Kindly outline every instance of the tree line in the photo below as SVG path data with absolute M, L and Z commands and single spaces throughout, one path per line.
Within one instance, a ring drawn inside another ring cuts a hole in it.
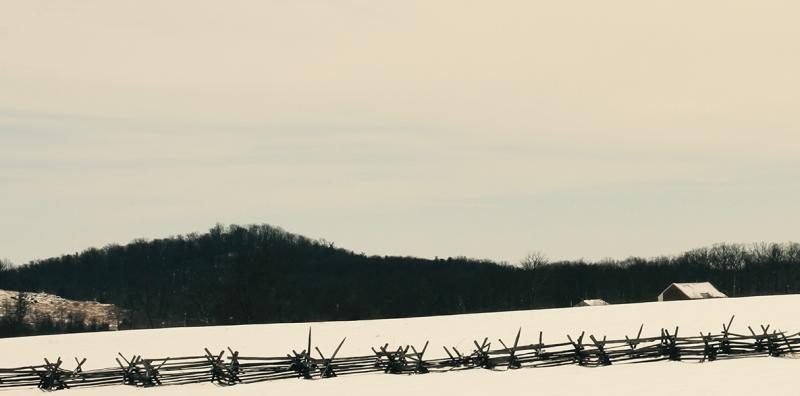
M 710 281 L 730 297 L 800 292 L 800 244 L 719 245 L 693 250 L 676 256 L 587 262 L 582 260 L 549 262 L 541 255 L 530 256 L 517 265 L 459 257 L 433 260 L 412 257 L 368 256 L 343 249 L 323 240 L 314 240 L 268 225 L 216 226 L 208 232 L 88 249 L 83 252 L 30 262 L 21 266 L 8 266 L 0 270 L 0 289 L 49 292 L 66 298 L 112 303 L 130 311 L 122 326 L 130 328 L 369 319 L 436 315 L 570 306 L 585 298 L 601 298 L 611 303 L 654 301 L 659 293 L 672 282 Z

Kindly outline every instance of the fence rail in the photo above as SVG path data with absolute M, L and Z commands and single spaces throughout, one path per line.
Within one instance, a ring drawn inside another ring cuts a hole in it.
M 372 355 L 337 357 L 346 337 L 327 359 L 318 347 L 312 347 L 319 357 L 313 357 L 310 328 L 306 348 L 299 352 L 294 350 L 284 356 L 242 356 L 231 348 L 215 353 L 206 348 L 203 355 L 149 358 L 138 355 L 128 357 L 118 354 L 116 367 L 82 371 L 86 359 L 76 361 L 73 369 L 65 369 L 60 356 L 54 363 L 44 358 L 44 364 L 0 369 L 0 388 L 35 387 L 46 390 L 55 390 L 88 386 L 124 385 L 146 387 L 207 382 L 229 385 L 293 378 L 315 379 L 362 373 L 379 372 L 394 374 L 420 374 L 479 368 L 490 369 L 511 369 L 573 365 L 592 367 L 671 360 L 705 362 L 717 360 L 765 356 L 789 356 L 800 352 L 800 334 L 771 330 L 769 325 L 762 325 L 757 331 L 748 326 L 749 334 L 738 334 L 730 332 L 733 316 L 720 333 L 679 336 L 679 329 L 661 329 L 659 336 L 642 337 L 643 325 L 638 329 L 638 334 L 632 338 L 609 340 L 584 333 L 575 336 L 567 335 L 565 342 L 543 343 L 543 333 L 539 331 L 537 344 L 519 344 L 522 331 L 520 327 L 513 342 L 497 341 L 501 348 L 493 348 L 489 338 L 473 342 L 471 353 L 464 354 L 455 347 L 443 346 L 447 358 L 424 360 L 429 343 L 419 348 L 413 345 L 392 347 L 388 344 L 372 348 Z

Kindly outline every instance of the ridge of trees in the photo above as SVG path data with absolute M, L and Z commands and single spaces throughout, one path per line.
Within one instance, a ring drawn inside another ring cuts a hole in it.
M 340 248 L 324 240 L 313 240 L 269 225 L 217 226 L 202 234 L 194 234 L 88 249 L 80 253 L 33 261 L 25 265 L 0 268 L 0 289 L 42 291 L 77 300 L 94 300 L 117 305 L 131 311 L 123 324 L 127 328 L 368 319 L 436 315 L 569 306 L 584 298 L 601 298 L 611 303 L 654 301 L 659 292 L 673 282 L 709 281 L 730 296 L 800 293 L 800 243 L 747 245 L 720 244 L 669 257 L 632 258 L 591 263 L 582 260 L 550 262 L 541 254 L 531 254 L 517 266 L 469 258 L 425 259 L 412 257 L 368 256 Z

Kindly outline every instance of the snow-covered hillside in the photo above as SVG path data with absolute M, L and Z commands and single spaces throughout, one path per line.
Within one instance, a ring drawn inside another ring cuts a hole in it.
M 63 322 L 72 317 L 81 318 L 87 326 L 93 323 L 100 325 L 106 325 L 113 330 L 117 328 L 120 316 L 125 314 L 123 310 L 111 304 L 105 304 L 94 301 L 79 301 L 67 299 L 48 293 L 40 292 L 36 293 L 24 293 L 27 304 L 27 313 L 25 317 L 25 322 L 32 323 L 42 316 L 46 316 L 57 322 Z M 0 317 L 12 314 L 17 303 L 19 296 L 17 291 L 0 290 Z
M 680 326 L 681 334 L 696 334 L 700 331 L 719 332 L 732 315 L 736 315 L 732 331 L 747 334 L 747 325 L 771 324 L 772 328 L 800 332 L 800 295 L 634 304 L 369 321 L 258 325 L 109 332 L 20 338 L 0 340 L 0 368 L 37 363 L 44 357 L 61 357 L 71 363 L 73 356 L 89 358 L 84 368 L 112 367 L 117 352 L 155 357 L 201 354 L 204 346 L 217 351 L 229 346 L 247 355 L 273 356 L 304 348 L 308 327 L 312 327 L 314 343 L 324 351 L 331 351 L 344 336 L 348 337 L 339 356 L 370 354 L 370 347 L 386 343 L 423 345 L 427 339 L 432 343 L 426 358 L 442 357 L 444 345 L 470 351 L 473 339 L 512 339 L 520 325 L 522 329 L 521 344 L 536 343 L 539 331 L 544 331 L 544 342 L 566 341 L 566 334 L 577 335 L 582 331 L 602 337 L 617 338 L 635 334 L 643 322 L 645 335 L 658 336 L 660 328 Z M 127 393 L 227 395 L 232 394 L 282 394 L 286 393 L 360 395 L 452 394 L 475 395 L 499 392 L 558 394 L 635 395 L 754 394 L 790 395 L 794 388 L 792 373 L 800 369 L 800 361 L 788 358 L 753 358 L 705 363 L 664 362 L 592 368 L 569 366 L 549 368 L 527 368 L 511 371 L 470 370 L 459 372 L 404 376 L 373 373 L 318 380 L 284 380 L 224 387 L 208 384 L 169 386 L 146 389 L 122 386 L 64 390 L 65 395 Z M 39 394 L 37 389 L 0 390 L 0 395 Z

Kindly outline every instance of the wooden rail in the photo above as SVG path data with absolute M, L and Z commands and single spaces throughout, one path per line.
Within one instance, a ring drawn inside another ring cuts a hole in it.
M 372 355 L 338 357 L 338 353 L 346 339 L 341 341 L 328 359 L 318 347 L 312 347 L 319 357 L 313 357 L 310 329 L 306 348 L 298 352 L 294 350 L 284 356 L 242 356 L 230 348 L 215 353 L 205 347 L 203 355 L 149 358 L 137 355 L 128 357 L 118 354 L 116 367 L 92 370 L 81 370 L 86 360 L 76 360 L 74 369 L 65 369 L 60 356 L 54 363 L 44 358 L 44 364 L 0 369 L 0 388 L 23 387 L 36 387 L 46 390 L 56 390 L 87 386 L 102 386 L 120 384 L 143 387 L 209 382 L 225 385 L 231 385 L 292 378 L 318 379 L 359 373 L 380 372 L 395 374 L 420 374 L 479 368 L 498 370 L 569 365 L 592 367 L 668 360 L 706 362 L 718 360 L 765 356 L 780 357 L 800 352 L 800 334 L 771 330 L 769 325 L 761 325 L 757 330 L 748 326 L 749 334 L 738 334 L 730 332 L 733 316 L 718 334 L 679 335 L 680 328 L 660 329 L 660 336 L 642 337 L 643 325 L 639 328 L 636 336 L 610 340 L 590 334 L 567 335 L 561 342 L 544 343 L 541 331 L 536 344 L 520 344 L 522 329 L 518 329 L 514 342 L 497 341 L 501 348 L 493 348 L 489 338 L 473 342 L 474 349 L 466 355 L 456 348 L 443 346 L 447 358 L 424 360 L 429 342 L 420 347 L 412 345 L 392 347 L 388 344 L 372 348 Z

